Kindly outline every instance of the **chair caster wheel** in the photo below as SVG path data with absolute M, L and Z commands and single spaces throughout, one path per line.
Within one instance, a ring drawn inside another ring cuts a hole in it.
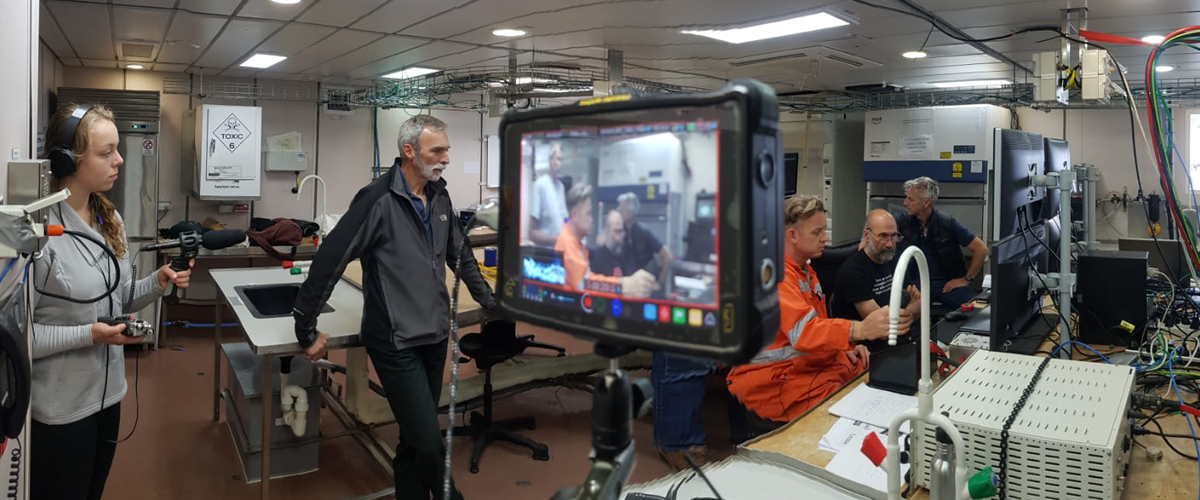
M 471 464 L 470 468 L 470 472 L 474 474 L 478 474 L 479 470 L 478 464 Z
M 548 449 L 542 449 L 540 450 L 535 450 L 532 457 L 534 460 L 541 461 L 549 461 L 550 458 L 548 453 Z

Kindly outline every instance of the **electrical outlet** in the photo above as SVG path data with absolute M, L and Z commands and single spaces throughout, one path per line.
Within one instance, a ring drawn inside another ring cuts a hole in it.
M 171 201 L 158 201 L 158 212 L 167 212 L 171 210 L 172 206 Z

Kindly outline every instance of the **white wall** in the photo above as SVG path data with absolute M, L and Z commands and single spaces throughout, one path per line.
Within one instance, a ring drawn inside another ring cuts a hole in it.
M 356 192 L 371 181 L 374 158 L 372 139 L 372 114 L 370 109 L 358 109 L 350 116 L 333 116 L 321 112 L 318 103 L 296 101 L 201 99 L 177 94 L 162 94 L 159 146 L 160 173 L 160 201 L 171 201 L 172 211 L 164 218 L 163 226 L 167 227 L 184 218 L 201 221 L 210 216 L 232 228 L 247 228 L 250 216 L 267 218 L 284 217 L 315 219 L 317 209 L 313 183 L 306 184 L 299 203 L 292 191 L 297 177 L 289 172 L 263 172 L 261 199 L 253 203 L 252 214 L 219 213 L 219 202 L 191 200 L 179 189 L 181 153 L 192 131 L 183 130 L 186 112 L 200 104 L 256 105 L 263 108 L 263 140 L 273 135 L 294 131 L 302 134 L 302 148 L 310 158 L 308 170 L 299 177 L 315 173 L 324 178 L 328 187 L 327 200 L 329 213 L 344 213 Z M 482 189 L 479 184 L 486 179 L 485 161 L 486 151 L 481 137 L 486 133 L 496 133 L 499 120 L 489 118 L 477 111 L 436 111 L 432 114 L 447 123 L 451 145 L 451 165 L 445 176 L 456 208 L 464 208 L 480 202 L 481 193 L 494 196 L 497 190 Z M 164 77 L 187 79 L 188 75 L 129 70 L 65 67 L 52 58 L 43 64 L 41 74 L 54 75 L 57 85 L 42 77 L 44 90 L 47 94 L 58 86 L 112 89 L 161 91 Z M 396 135 L 400 124 L 417 110 L 379 110 L 378 132 L 381 162 L 386 167 L 397 156 Z M 475 161 L 480 167 L 476 174 L 462 173 L 465 161 Z M 258 82 L 264 84 L 285 85 L 290 88 L 311 85 L 303 82 Z M 233 82 L 254 83 L 249 80 L 221 80 Z
M 1135 197 L 1138 189 L 1137 176 L 1134 170 L 1128 109 L 1075 109 L 1066 111 L 1066 136 L 1064 137 L 1064 110 L 1045 112 L 1021 107 L 1017 112 L 1022 130 L 1040 133 L 1047 137 L 1065 138 L 1069 142 L 1072 164 L 1087 163 L 1097 166 L 1101 173 L 1098 183 L 1099 196 L 1114 192 L 1120 195 L 1127 189 L 1130 199 Z M 1145 195 L 1163 193 L 1154 160 L 1141 135 L 1138 131 L 1136 137 L 1137 160 Z M 1129 234 L 1129 212 L 1118 207 L 1109 220 L 1097 223 L 1097 238 L 1103 240 L 1114 240 L 1120 237 L 1148 237 L 1148 234 Z M 1187 161 L 1189 152 L 1187 137 L 1187 119 L 1185 110 L 1174 110 L 1174 129 L 1177 134 L 1176 144 L 1182 157 Z M 1187 193 L 1187 183 L 1183 168 L 1177 167 L 1176 181 L 1178 192 Z M 1145 127 L 1145 109 L 1139 109 L 1139 119 Z M 1102 210 L 1114 209 L 1111 205 L 1105 205 Z M 1139 219 L 1135 212 L 1134 219 Z
M 5 96 L 0 101 L 0 151 L 3 156 L 5 165 L 15 152 L 18 158 L 28 159 L 34 156 L 34 117 L 37 113 L 39 99 L 35 98 L 38 81 L 43 74 L 38 64 L 40 49 L 38 41 L 39 12 L 38 3 L 34 1 L 7 0 L 0 3 L 0 15 L 5 21 L 5 29 L 0 31 L 0 66 L 7 70 L 4 78 L 0 79 L 0 95 Z M 7 172 L 0 176 L 0 193 L 5 193 L 7 188 Z

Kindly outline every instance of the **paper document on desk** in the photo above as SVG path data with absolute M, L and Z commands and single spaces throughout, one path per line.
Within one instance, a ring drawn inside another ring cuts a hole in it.
M 853 445 L 848 446 L 837 454 L 824 469 L 838 476 L 872 488 L 881 492 L 887 492 L 887 475 L 885 469 L 876 466 L 860 451 L 862 444 L 861 436 Z M 909 464 L 901 464 L 900 471 L 902 476 L 906 474 L 909 468 Z M 865 438 L 866 433 L 861 434 Z
M 888 429 L 846 418 L 840 418 L 821 439 L 819 443 L 819 449 L 834 453 L 838 453 L 856 443 L 860 444 L 864 436 L 871 432 L 875 432 L 879 435 L 881 440 L 885 440 Z M 906 422 L 901 428 L 902 438 L 909 433 L 910 425 Z
M 830 413 L 837 416 L 859 421 L 879 427 L 887 428 L 895 416 L 908 409 L 917 407 L 917 398 L 913 396 L 908 396 L 869 387 L 865 384 L 860 384 L 848 394 L 830 408 Z

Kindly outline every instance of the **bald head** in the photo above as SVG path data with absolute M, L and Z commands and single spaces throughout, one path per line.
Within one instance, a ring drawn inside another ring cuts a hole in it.
M 864 226 L 863 235 L 867 243 L 866 248 L 867 256 L 877 263 L 889 262 L 894 256 L 898 233 L 896 221 L 892 214 L 885 210 L 876 209 L 869 212 Z
M 618 254 L 621 252 L 625 233 L 624 219 L 618 210 L 610 210 L 606 216 L 604 229 L 605 233 L 605 240 L 604 245 L 611 251 Z

